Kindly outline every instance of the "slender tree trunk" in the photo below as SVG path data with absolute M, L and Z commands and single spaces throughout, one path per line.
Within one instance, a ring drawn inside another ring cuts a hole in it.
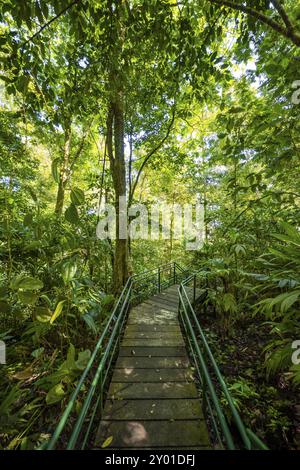
M 114 292 L 120 292 L 128 277 L 128 262 L 129 258 L 128 247 L 127 222 L 127 205 L 122 209 L 120 206 L 120 196 L 126 201 L 126 174 L 124 144 L 124 120 L 123 97 L 121 92 L 117 92 L 111 101 L 107 122 L 107 150 L 111 165 L 113 183 L 115 195 L 116 225 L 116 235 L 113 266 L 113 288 Z M 122 227 L 124 232 L 122 234 Z
M 65 190 L 68 179 L 69 166 L 70 154 L 71 132 L 71 126 L 67 126 L 65 130 L 64 142 L 63 159 L 60 171 L 59 178 L 58 188 L 56 201 L 55 212 L 59 218 L 61 217 L 63 210 L 65 194 Z
M 171 214 L 170 227 L 170 236 L 169 253 L 168 262 L 171 262 L 172 260 L 173 253 L 174 235 L 174 211 L 175 199 L 175 195 L 173 192 L 173 199 L 172 201 L 173 205 L 173 209 Z
M 126 198 L 126 173 L 124 147 L 124 120 L 123 97 L 121 93 L 119 93 L 113 107 L 114 109 L 114 133 L 115 155 L 114 175 L 113 175 L 115 191 L 116 223 L 116 239 L 114 265 L 114 290 L 117 291 L 124 285 L 128 277 L 128 246 L 127 223 L 127 202 L 125 206 L 126 214 L 122 214 L 119 202 L 121 197 Z M 123 228 L 126 232 L 126 238 L 119 238 L 123 235 L 121 233 L 122 230 L 120 224 L 123 224 Z
M 208 236 L 208 229 L 207 208 L 208 204 L 207 197 L 206 189 L 207 181 L 205 180 L 204 199 L 203 203 L 204 207 L 204 234 L 205 240 L 206 250 L 207 252 Z
M 128 273 L 129 253 L 128 248 L 126 186 L 126 172 L 124 142 L 124 81 L 121 60 L 121 54 L 125 41 L 125 33 L 123 25 L 123 20 L 125 12 L 127 8 L 122 0 L 115 0 L 115 10 L 110 3 L 111 25 L 111 66 L 109 84 L 109 108 L 107 124 L 107 150 L 110 161 L 115 197 L 116 221 L 116 235 L 113 266 L 113 289 L 115 293 L 120 292 L 128 278 Z M 123 203 L 124 207 L 120 208 L 120 198 L 123 198 Z
M 13 267 L 12 251 L 11 242 L 11 224 L 10 226 L 11 218 L 11 212 L 10 207 L 8 203 L 8 196 L 11 196 L 12 182 L 12 178 L 10 178 L 9 185 L 9 189 L 7 192 L 5 189 L 5 221 L 7 237 L 7 250 L 8 254 L 7 267 L 7 275 L 8 281 L 10 281 Z

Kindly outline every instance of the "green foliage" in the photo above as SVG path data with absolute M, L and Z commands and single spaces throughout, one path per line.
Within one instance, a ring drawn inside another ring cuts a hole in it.
M 48 439 L 44 429 L 51 430 L 88 360 L 92 348 L 115 301 L 112 289 L 117 246 L 114 241 L 96 239 L 97 210 L 105 200 L 113 203 L 120 185 L 125 187 L 131 203 L 144 202 L 148 207 L 159 200 L 182 205 L 202 200 L 204 208 L 204 246 L 200 253 L 186 253 L 182 240 L 130 240 L 130 271 L 140 271 L 175 259 L 202 271 L 206 311 L 215 319 L 222 338 L 232 338 L 236 324 L 255 320 L 258 330 L 269 329 L 264 350 L 266 380 L 270 381 L 283 374 L 288 374 L 289 386 L 299 387 L 299 368 L 291 364 L 291 342 L 300 337 L 299 314 L 300 289 L 299 174 L 299 107 L 292 103 L 292 84 L 299 72 L 296 45 L 300 25 L 298 2 L 281 2 L 294 27 L 278 35 L 268 22 L 260 21 L 252 14 L 242 14 L 232 2 L 231 8 L 223 8 L 221 1 L 158 2 L 154 0 L 127 2 L 92 2 L 32 1 L 1 2 L 0 47 L 1 80 L 0 103 L 0 334 L 9 344 L 9 364 L 3 367 L 3 384 L 0 390 L 0 441 L 3 448 L 30 449 Z M 242 410 L 244 399 L 258 400 L 259 390 L 240 376 L 230 387 L 237 404 Z M 277 22 L 284 28 L 281 13 L 268 2 L 256 0 L 242 3 Z M 269 431 L 289 426 L 282 412 L 268 404 Z M 108 125 L 111 110 L 114 114 L 111 130 Z M 116 158 L 125 148 L 124 160 Z
M 51 325 L 61 314 L 63 309 L 64 302 L 66 301 L 60 301 L 57 305 L 52 316 L 51 317 L 50 321 Z
M 18 276 L 11 281 L 10 286 L 12 290 L 31 291 L 39 290 L 43 288 L 43 282 L 40 280 L 32 277 L 22 276 Z
M 234 403 L 238 410 L 241 411 L 245 401 L 245 399 L 250 401 L 259 397 L 259 395 L 253 387 L 250 381 L 240 377 L 239 380 L 231 384 L 228 388 L 231 395 L 234 401 Z M 224 405 L 227 403 L 223 396 L 223 398 Z
M 79 223 L 79 218 L 78 211 L 75 205 L 73 203 L 66 209 L 65 214 L 65 219 L 70 223 L 76 225 Z
M 86 366 L 89 360 L 91 354 L 90 350 L 87 350 L 79 352 L 77 360 L 75 359 L 76 355 L 74 346 L 71 344 L 69 347 L 66 359 L 55 372 L 47 376 L 45 380 L 40 381 L 43 387 L 47 387 L 48 391 L 46 397 L 46 404 L 51 405 L 61 401 L 72 388 L 72 385 L 80 373 Z
M 85 200 L 84 192 L 81 189 L 77 188 L 73 188 L 71 192 L 71 200 L 72 202 L 75 206 L 79 206 L 83 204 Z
M 63 271 L 62 274 L 63 279 L 65 283 L 66 284 L 67 284 L 73 279 L 76 274 L 77 270 L 77 265 L 76 260 L 72 260 L 65 262 L 62 266 Z

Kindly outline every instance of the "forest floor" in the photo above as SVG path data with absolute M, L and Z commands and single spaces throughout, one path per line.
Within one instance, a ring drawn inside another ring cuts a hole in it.
M 245 424 L 261 438 L 270 449 L 279 450 L 287 449 L 292 450 L 300 449 L 300 410 L 299 397 L 285 375 L 281 374 L 268 379 L 264 365 L 264 348 L 270 339 L 270 333 L 267 325 L 257 327 L 257 320 L 244 317 L 230 327 L 230 334 L 225 336 L 220 321 L 210 312 L 200 312 L 198 316 L 221 371 L 228 385 L 237 407 Z

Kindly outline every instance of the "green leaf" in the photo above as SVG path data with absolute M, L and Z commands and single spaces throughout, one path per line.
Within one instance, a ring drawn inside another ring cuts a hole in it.
M 60 160 L 59 158 L 55 158 L 57 159 L 53 160 L 51 167 L 51 172 L 54 180 L 57 184 L 59 181 L 59 170 Z
M 273 234 L 273 238 L 274 237 L 281 241 L 288 243 L 290 243 L 299 247 L 300 245 L 300 240 L 292 239 L 289 235 L 281 234 Z
M 79 370 L 83 370 L 85 369 L 87 365 L 91 355 L 91 351 L 87 349 L 87 350 L 80 352 L 79 352 L 77 361 L 76 362 L 76 366 Z
M 47 295 L 43 294 L 40 296 L 40 299 L 45 301 L 48 305 L 51 309 L 51 301 L 49 297 Z
M 54 404 L 60 401 L 61 401 L 65 394 L 65 391 L 62 384 L 57 384 L 48 391 L 46 398 L 46 403 L 49 405 Z
M 235 297 L 230 293 L 225 293 L 223 297 L 223 300 L 222 305 L 224 309 L 226 312 L 235 313 L 237 310 L 237 306 Z
M 29 75 L 24 75 L 20 77 L 19 77 L 16 83 L 16 89 L 22 93 L 26 93 L 28 88 L 30 78 Z
M 50 320 L 50 322 L 52 325 L 54 321 L 59 317 L 62 312 L 63 306 L 66 301 L 67 300 L 63 300 L 58 303 L 52 316 Z
M 287 223 L 282 221 L 280 224 L 281 226 L 285 231 L 291 238 L 293 240 L 299 243 L 300 243 L 300 233 L 298 229 L 297 231 L 297 228 Z
M 103 443 L 101 446 L 101 448 L 106 448 L 111 444 L 113 440 L 113 436 L 109 436 Z
M 30 291 L 19 291 L 18 293 L 19 301 L 27 305 L 34 305 L 38 298 L 38 295 Z
M 36 319 L 40 322 L 42 323 L 46 323 L 50 321 L 52 313 L 51 310 L 45 307 L 36 307 L 35 310 Z
M 73 224 L 78 224 L 79 222 L 79 217 L 77 209 L 75 205 L 73 204 L 72 204 L 66 209 L 65 214 L 65 219 L 69 222 Z
M 71 192 L 71 199 L 72 203 L 76 206 L 79 206 L 83 204 L 85 200 L 85 196 L 83 191 L 81 189 L 77 188 L 73 188 Z
M 23 276 L 21 275 L 12 280 L 10 286 L 13 290 L 19 290 L 19 289 L 31 291 L 35 290 L 39 290 L 43 288 L 43 283 L 40 279 L 29 276 Z
M 280 308 L 280 312 L 283 313 L 287 312 L 294 303 L 297 302 L 300 296 L 300 290 L 295 290 L 293 291 L 284 293 L 279 295 L 272 299 L 268 298 L 261 301 L 258 305 L 263 305 L 263 310 L 271 312 L 273 308 L 278 304 Z
M 95 333 L 99 332 L 98 331 L 97 326 L 93 317 L 90 313 L 90 312 L 87 313 L 82 315 L 82 319 L 84 320 L 88 327 L 90 329 Z
M 240 254 L 244 255 L 246 254 L 246 250 L 244 245 L 238 244 L 237 243 L 234 247 L 234 252 L 235 250 L 236 255 L 240 255 Z
M 77 269 L 77 265 L 75 261 L 73 260 L 65 263 L 63 266 L 62 276 L 64 281 L 66 284 L 70 282 L 74 277 L 76 275 Z
M 295 291 L 297 292 L 293 292 L 286 294 L 285 298 L 282 300 L 281 307 L 281 312 L 285 312 L 288 311 L 293 304 L 298 301 L 300 295 L 300 291 Z
M 44 347 L 40 347 L 42 348 L 39 348 L 33 351 L 31 354 L 34 358 L 37 358 L 41 356 L 44 351 Z
M 66 360 L 63 364 L 63 368 L 65 368 L 69 373 L 76 369 L 75 354 L 75 348 L 73 344 L 71 343 L 68 349 L 67 355 L 67 359 Z

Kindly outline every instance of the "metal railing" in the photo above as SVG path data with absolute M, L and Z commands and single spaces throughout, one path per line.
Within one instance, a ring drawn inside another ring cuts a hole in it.
M 157 268 L 140 273 L 133 276 L 133 281 L 131 303 L 134 304 L 142 302 L 146 298 L 157 293 L 158 293 L 172 285 L 180 283 L 185 278 L 186 278 L 189 272 L 186 268 L 182 268 L 178 263 L 173 261 L 173 262 L 161 265 Z
M 112 366 L 116 358 L 123 329 L 128 313 L 131 304 L 140 303 L 144 298 L 154 294 L 169 286 L 180 282 L 187 274 L 187 270 L 183 269 L 175 261 L 151 270 L 131 276 L 127 281 L 105 325 L 102 333 L 91 356 L 87 366 L 82 374 L 74 391 L 49 441 L 40 448 L 51 450 L 58 448 L 70 450 L 75 449 L 83 449 L 89 446 L 91 432 L 94 428 L 95 419 L 100 422 L 105 396 L 111 377 Z M 79 412 L 75 410 L 80 406 Z
M 250 450 L 255 449 L 264 450 L 268 449 L 258 436 L 245 427 L 213 355 L 195 312 L 194 307 L 196 299 L 202 299 L 206 292 L 203 288 L 205 281 L 200 273 L 194 273 L 188 277 L 180 284 L 179 291 L 179 317 L 184 330 L 190 353 L 199 379 L 202 398 L 202 406 L 205 415 L 208 419 L 216 440 L 220 447 L 231 450 L 239 448 Z M 226 406 L 229 412 L 230 422 L 224 412 L 224 404 L 220 402 L 225 400 Z M 188 288 L 192 289 L 192 301 L 188 292 Z M 231 431 L 234 427 L 236 432 Z
M 203 285 L 203 279 L 198 272 L 188 276 L 189 270 L 179 266 L 175 261 L 151 270 L 131 276 L 126 283 L 117 301 L 111 314 L 106 322 L 102 333 L 91 356 L 87 366 L 81 376 L 51 438 L 42 448 L 48 450 L 57 449 L 84 449 L 91 445 L 90 435 L 95 426 L 101 419 L 106 392 L 110 381 L 112 370 L 118 351 L 124 325 L 131 305 L 142 302 L 146 298 L 161 291 L 169 286 L 180 283 L 179 292 L 179 315 L 200 382 L 204 412 L 210 420 L 215 435 L 221 447 L 231 449 L 239 448 L 254 449 L 268 449 L 261 440 L 251 431 L 245 427 L 241 419 L 211 351 L 193 308 L 194 303 L 204 295 Z M 224 396 L 239 435 L 238 444 L 233 436 L 220 400 L 220 391 Z M 192 289 L 192 302 L 187 291 L 189 285 Z

